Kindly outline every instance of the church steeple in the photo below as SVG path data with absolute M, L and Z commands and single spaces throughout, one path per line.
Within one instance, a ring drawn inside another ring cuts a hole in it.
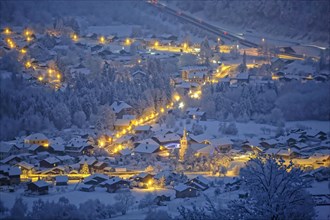
M 180 141 L 179 159 L 180 161 L 184 161 L 185 155 L 187 151 L 188 147 L 187 132 L 185 128 L 184 127 L 183 134 L 183 135 Z

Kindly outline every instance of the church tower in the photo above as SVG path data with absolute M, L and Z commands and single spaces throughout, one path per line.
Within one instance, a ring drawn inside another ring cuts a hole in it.
M 187 151 L 188 147 L 187 133 L 185 128 L 184 130 L 183 132 L 183 136 L 180 141 L 179 159 L 179 161 L 184 161 L 185 155 Z

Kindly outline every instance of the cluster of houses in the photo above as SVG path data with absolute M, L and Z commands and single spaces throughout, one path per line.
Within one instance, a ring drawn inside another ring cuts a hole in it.
M 271 63 L 272 79 L 286 82 L 289 81 L 307 81 L 314 80 L 320 82 L 324 82 L 330 80 L 330 72 L 328 71 L 317 71 L 316 68 L 311 65 L 306 65 L 304 62 L 306 61 L 297 60 L 295 61 L 282 59 L 280 58 L 272 58 Z
M 304 168 L 314 169 L 322 166 L 326 167 L 330 165 L 330 144 L 329 135 L 324 132 L 320 131 L 305 131 L 300 129 L 296 129 L 291 131 L 288 135 L 281 136 L 277 138 L 271 139 L 262 139 L 256 138 L 247 140 L 240 143 L 240 152 L 269 155 L 288 160 L 292 160 L 296 164 Z

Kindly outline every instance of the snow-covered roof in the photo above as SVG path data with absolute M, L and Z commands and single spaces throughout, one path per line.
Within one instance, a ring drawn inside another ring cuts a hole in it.
M 135 143 L 142 144 L 147 144 L 156 145 L 160 145 L 154 140 L 149 138 L 147 139 L 141 140 Z
M 207 185 L 209 184 L 209 180 L 204 177 L 205 176 L 198 175 L 198 176 L 193 179 L 195 179 L 204 184 Z
M 132 154 L 130 153 L 132 153 L 131 150 L 130 150 L 127 148 L 124 149 L 118 152 L 122 155 L 125 156 Z
M 128 105 L 126 102 L 122 101 L 116 101 L 114 102 L 113 102 L 111 106 L 110 106 L 116 114 L 117 113 L 118 113 L 124 109 L 132 108 L 132 106 Z
M 65 149 L 65 141 L 60 137 L 55 137 L 57 138 L 53 138 L 49 140 L 49 145 L 56 151 L 64 151 Z
M 10 168 L 8 174 L 9 172 L 9 176 L 13 176 L 20 175 L 21 174 L 21 170 L 17 167 L 12 167 Z
M 195 112 L 199 111 L 199 107 L 190 107 L 186 109 L 186 112 Z
M 174 191 L 175 190 L 179 192 L 185 191 L 186 190 L 190 188 L 193 188 L 188 185 L 180 183 L 181 184 L 179 184 L 174 187 Z
M 128 126 L 126 127 L 130 126 L 131 120 L 129 119 L 117 119 L 114 124 L 114 126 Z
M 25 141 L 41 140 L 48 140 L 48 139 L 44 134 L 40 133 L 34 133 L 36 134 L 32 134 L 26 137 L 25 136 Z
M 204 134 L 196 135 L 192 135 L 192 134 L 188 136 L 191 138 L 191 139 L 199 143 L 201 143 L 205 141 L 207 141 L 212 139 L 214 138 L 210 135 L 205 133 Z
M 24 161 L 21 162 L 17 163 L 19 164 L 15 164 L 20 167 L 22 167 L 29 170 L 34 168 L 34 166 L 33 165 L 28 163 Z
M 135 127 L 135 129 L 133 130 L 138 131 L 149 131 L 151 128 L 151 126 L 147 125 L 142 125 L 144 126 L 139 126 Z
M 34 144 L 30 145 L 29 149 L 28 147 L 29 151 L 34 151 L 40 147 L 40 145 L 38 144 Z
M 66 182 L 68 182 L 68 176 L 56 176 L 55 179 L 56 183 L 61 182 L 61 183 Z
M 49 184 L 43 180 L 39 180 L 35 182 L 31 182 L 34 184 L 38 187 L 40 188 L 43 187 L 49 186 Z
M 206 154 L 211 155 L 214 153 L 215 149 L 213 146 L 209 145 L 206 146 L 202 148 L 197 150 L 197 153 L 203 154 L 206 155 Z
M 86 163 L 90 166 L 97 162 L 96 158 L 94 157 L 83 156 L 82 158 L 81 156 L 81 159 L 79 163 L 82 164 Z
M 209 141 L 211 144 L 212 145 L 216 147 L 218 146 L 227 145 L 231 145 L 234 143 L 229 139 L 231 138 L 222 137 L 220 138 L 218 138 L 209 140 Z
M 204 72 L 195 72 L 188 74 L 188 76 L 189 79 L 198 78 L 202 78 L 203 79 L 206 75 L 208 73 Z
M 45 158 L 44 161 L 50 164 L 53 164 L 58 163 L 61 161 L 59 160 L 55 157 L 47 157 L 49 158 Z
M 180 140 L 181 138 L 178 134 L 174 133 L 167 133 L 169 134 L 159 135 L 155 135 L 153 138 L 157 140 L 158 140 L 159 143 L 168 142 L 175 142 Z
M 140 144 L 134 149 L 135 154 L 136 153 L 153 153 L 158 150 L 160 146 L 157 144 L 158 145 L 150 144 L 142 144 L 144 143 Z
M 120 178 L 116 176 L 114 177 L 113 177 L 103 183 L 105 185 L 112 185 L 119 182 L 123 180 L 123 179 Z
M 124 115 L 123 114 L 122 119 L 128 119 L 132 120 L 136 119 L 136 115 Z
M 97 174 L 93 174 L 85 178 L 84 181 L 85 183 L 91 180 L 95 180 L 97 178 L 105 180 L 108 180 L 109 178 L 107 175 L 96 173 Z
M 187 114 L 190 116 L 194 115 L 197 116 L 202 116 L 206 113 L 202 111 L 191 111 Z
M 87 146 L 89 146 L 89 145 L 87 141 L 89 140 L 85 139 L 84 139 L 80 137 L 74 137 L 76 138 L 72 138 L 67 144 L 68 147 L 74 147 L 79 148 Z
M 1 142 L 0 145 L 0 153 L 8 153 L 12 150 L 15 145 L 12 143 L 5 142 Z

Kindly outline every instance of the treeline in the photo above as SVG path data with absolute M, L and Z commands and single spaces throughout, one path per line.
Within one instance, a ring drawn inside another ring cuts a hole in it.
M 142 83 L 136 81 L 132 78 L 130 73 L 124 73 L 114 68 L 104 66 L 98 74 L 93 74 L 91 78 L 82 74 L 70 79 L 68 75 L 65 76 L 68 84 L 67 89 L 55 91 L 42 85 L 33 85 L 28 81 L 22 78 L 22 73 L 13 73 L 11 77 L 1 79 L 0 98 L 1 102 L 0 115 L 0 139 L 4 140 L 13 138 L 18 135 L 23 135 L 48 129 L 60 129 L 68 128 L 75 124 L 78 127 L 85 127 L 89 125 L 99 125 L 99 129 L 106 129 L 111 127 L 112 120 L 105 120 L 109 115 L 113 113 L 110 106 L 115 100 L 124 101 L 131 105 L 141 114 L 146 108 L 152 110 L 166 103 L 171 94 L 171 88 L 169 84 L 169 75 L 163 72 L 163 66 L 159 60 L 155 59 L 149 59 L 145 69 L 147 74 Z
M 284 1 L 280 0 L 274 1 L 263 0 L 255 1 L 235 1 L 227 0 L 219 1 L 213 0 L 211 1 L 177 1 L 176 5 L 184 11 L 188 11 L 194 13 L 200 12 L 207 18 L 214 21 L 220 21 L 225 23 L 232 24 L 262 31 L 267 31 L 267 33 L 274 33 L 280 35 L 285 35 L 290 37 L 301 36 L 305 37 L 306 36 L 313 37 L 314 39 L 327 40 L 328 36 L 329 24 L 327 15 L 330 9 L 330 5 L 329 1 Z
M 290 121 L 295 120 L 330 120 L 330 111 L 329 82 L 322 83 L 310 82 L 306 83 L 294 82 L 290 82 L 282 85 L 274 85 L 254 86 L 256 85 L 241 86 L 237 88 L 226 88 L 220 85 L 212 86 L 207 87 L 203 92 L 203 97 L 200 103 L 194 103 L 195 106 L 199 105 L 207 112 L 208 116 L 224 120 L 248 121 L 252 119 L 262 123 L 267 123 L 277 125 L 282 124 L 284 120 Z

